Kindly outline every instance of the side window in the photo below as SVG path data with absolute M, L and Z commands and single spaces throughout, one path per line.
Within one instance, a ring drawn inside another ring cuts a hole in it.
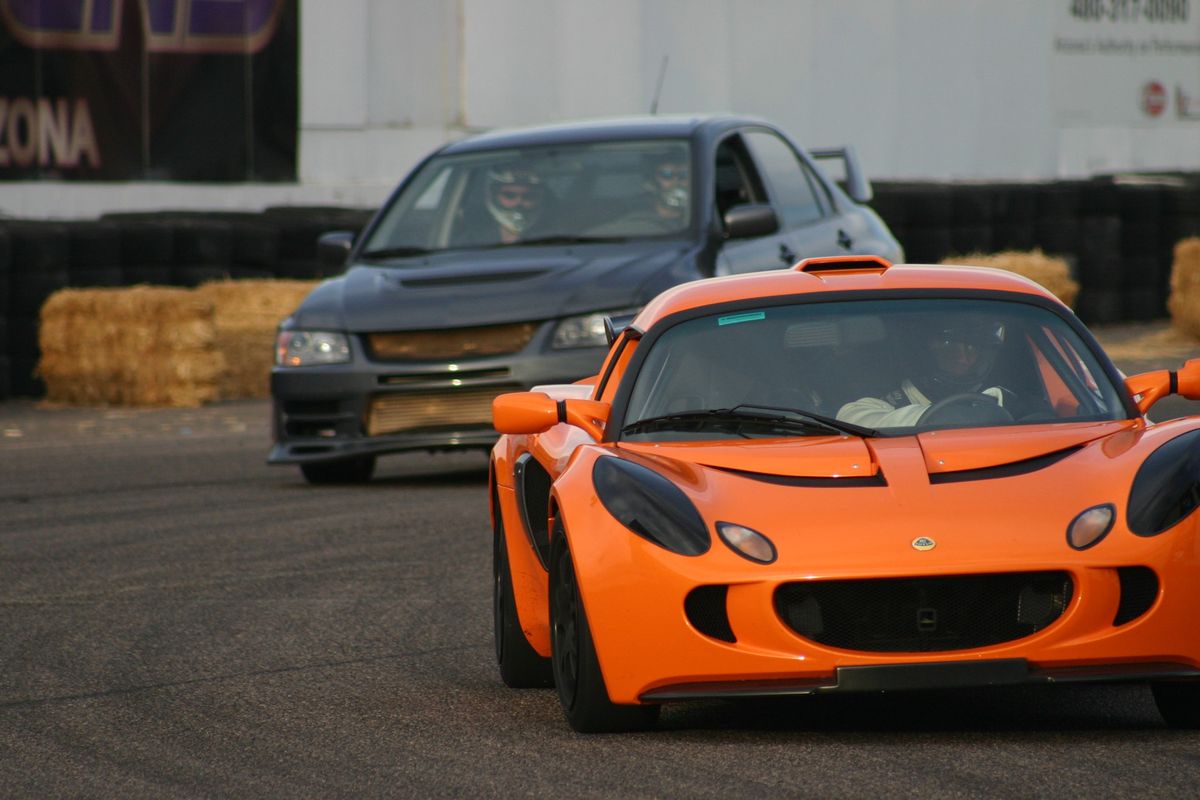
M 765 202 L 765 194 L 760 180 L 755 172 L 745 146 L 740 137 L 735 135 L 724 140 L 717 149 L 714 172 L 715 180 L 715 198 L 719 217 L 723 214 L 734 206 L 751 203 Z
M 792 227 L 816 221 L 825 216 L 825 209 L 820 198 L 820 185 L 817 179 L 786 142 L 774 134 L 764 131 L 754 131 L 745 134 L 750 146 L 764 173 L 771 197 L 785 227 Z

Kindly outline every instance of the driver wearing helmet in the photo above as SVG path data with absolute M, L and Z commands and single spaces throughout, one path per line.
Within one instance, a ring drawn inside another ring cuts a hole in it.
M 497 166 L 487 171 L 485 207 L 498 225 L 498 236 L 501 243 L 508 244 L 520 240 L 538 218 L 543 208 L 543 186 L 539 175 L 531 169 L 512 166 Z
M 661 152 L 647 158 L 643 167 L 645 177 L 641 185 L 644 195 L 630 202 L 630 207 L 620 216 L 589 229 L 588 234 L 599 236 L 650 236 L 678 232 L 688 223 L 691 197 L 691 167 L 685 150 L 677 148 L 667 152 Z
M 921 343 L 929 365 L 923 374 L 904 379 L 899 386 L 880 398 L 866 397 L 846 404 L 837 412 L 837 419 L 872 428 L 908 427 L 917 425 L 933 405 L 943 400 L 963 395 L 975 395 L 978 402 L 992 402 L 1005 412 L 992 412 L 1008 416 L 1016 396 L 1000 385 L 983 388 L 1005 338 L 1005 327 L 1001 322 L 973 317 L 942 319 L 928 329 Z

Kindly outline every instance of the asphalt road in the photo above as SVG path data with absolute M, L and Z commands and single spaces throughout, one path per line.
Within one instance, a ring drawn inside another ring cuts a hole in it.
M 573 797 L 1076 797 L 1080 796 L 1195 797 L 1200 793 L 1200 734 L 1166 730 L 1145 687 L 1075 687 L 808 699 L 754 704 L 704 703 L 668 707 L 658 732 L 587 738 L 567 729 L 552 690 L 509 691 L 497 678 L 492 647 L 485 459 L 481 454 L 396 457 L 382 461 L 379 479 L 365 487 L 308 487 L 294 469 L 266 468 L 267 406 L 262 401 L 227 404 L 196 411 L 48 410 L 26 402 L 0 403 L 0 797 L 468 797 L 552 796 Z

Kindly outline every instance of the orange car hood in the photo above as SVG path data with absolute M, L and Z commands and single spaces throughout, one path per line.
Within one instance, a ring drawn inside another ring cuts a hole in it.
M 620 448 L 654 458 L 665 457 L 713 468 L 792 477 L 842 477 L 875 475 L 878 468 L 865 441 L 861 438 L 842 436 L 760 440 L 744 440 L 727 443 L 699 442 L 680 442 L 649 444 L 620 443 Z
M 1092 423 L 1063 423 L 980 429 L 960 429 L 925 432 L 917 436 L 928 472 L 932 474 L 964 471 L 1004 465 L 1024 461 L 1079 446 L 1133 426 L 1133 419 Z
M 833 436 L 727 442 L 620 443 L 619 448 L 652 458 L 668 458 L 713 468 L 801 478 L 865 477 L 877 475 L 879 466 L 869 442 L 856 437 Z M 932 474 L 977 469 L 1015 463 L 1079 446 L 1133 426 L 1133 419 L 1092 423 L 1047 424 L 1002 428 L 931 431 L 916 436 L 928 472 Z

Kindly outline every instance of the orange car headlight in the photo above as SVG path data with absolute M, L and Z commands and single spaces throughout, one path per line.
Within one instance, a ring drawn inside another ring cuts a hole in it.
M 724 543 L 739 555 L 757 563 L 769 564 L 775 561 L 777 553 L 774 545 L 766 536 L 748 527 L 728 522 L 718 522 L 716 526 L 718 534 Z
M 1115 516 L 1115 508 L 1111 503 L 1088 508 L 1075 517 L 1068 527 L 1067 534 L 1068 545 L 1077 550 L 1082 550 L 1092 547 L 1103 539 L 1113 527 Z
M 711 538 L 703 518 L 688 497 L 667 478 L 648 468 L 617 457 L 603 456 L 596 461 L 593 470 L 593 481 L 597 496 L 610 515 L 635 534 L 669 551 L 686 556 L 698 556 L 710 550 Z

